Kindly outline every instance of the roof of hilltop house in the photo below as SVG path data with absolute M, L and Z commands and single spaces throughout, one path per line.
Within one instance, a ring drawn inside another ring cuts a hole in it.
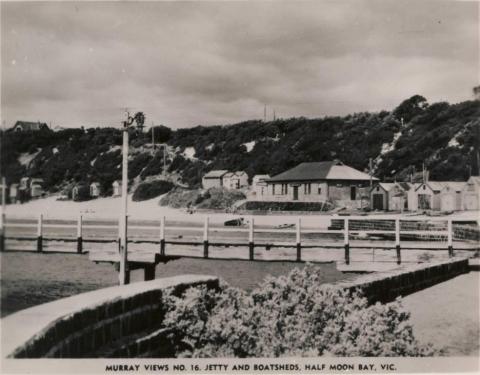
M 325 161 L 323 162 L 308 162 L 302 163 L 291 169 L 277 175 L 266 181 L 270 182 L 295 181 L 322 180 L 370 180 L 370 175 L 345 165 L 338 161 Z M 372 177 L 374 181 L 379 179 Z
M 226 170 L 213 170 L 204 175 L 204 178 L 220 178 L 224 176 L 224 175 L 229 172 Z
M 21 121 L 17 121 L 14 126 L 14 128 L 21 127 L 23 131 L 33 131 L 40 130 L 48 127 L 47 123 L 35 122 Z

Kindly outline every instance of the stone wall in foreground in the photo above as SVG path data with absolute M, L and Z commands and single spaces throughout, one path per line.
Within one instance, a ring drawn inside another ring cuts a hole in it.
M 167 278 L 102 289 L 62 299 L 23 310 L 1 319 L 2 339 L 2 356 L 13 358 L 75 358 L 152 357 L 163 358 L 174 357 L 173 347 L 168 338 L 168 332 L 162 327 L 165 311 L 162 301 L 162 297 L 166 290 L 173 290 L 174 295 L 179 295 L 190 286 L 205 285 L 209 288 L 217 289 L 220 283 L 216 277 L 184 275 L 176 277 Z M 457 257 L 450 260 L 402 266 L 396 270 L 366 275 L 351 281 L 335 283 L 337 287 L 353 290 L 361 288 L 370 303 L 387 302 L 446 280 L 469 271 L 468 259 Z
M 201 276 L 183 275 L 177 277 L 167 278 L 102 289 L 69 297 L 23 310 L 1 319 L 2 339 L 2 356 L 13 358 L 77 358 L 120 357 L 173 357 L 172 347 L 167 340 L 165 330 L 161 328 L 165 312 L 162 302 L 162 296 L 166 289 L 172 288 L 175 295 L 179 295 L 190 286 L 205 285 L 209 288 L 218 288 L 218 278 L 210 276 Z
M 422 263 L 411 265 L 407 265 L 395 270 L 369 274 L 350 281 L 334 283 L 336 286 L 350 290 L 361 289 L 370 303 L 381 302 L 389 302 L 400 296 L 404 296 L 447 280 L 464 273 L 466 273 L 470 270 L 468 258 L 455 257 L 448 260 L 437 261 L 428 263 Z

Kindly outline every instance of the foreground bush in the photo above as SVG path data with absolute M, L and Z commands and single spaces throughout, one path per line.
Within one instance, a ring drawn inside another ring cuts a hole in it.
M 201 287 L 188 289 L 182 298 L 168 296 L 166 302 L 169 309 L 164 320 L 167 327 L 171 329 L 176 352 L 178 357 L 264 357 L 333 355 L 338 356 L 421 356 L 434 354 L 430 348 L 421 346 L 415 339 L 409 320 L 409 313 L 404 310 L 399 301 L 383 305 L 379 303 L 369 307 L 366 299 L 356 293 L 351 295 L 347 292 L 332 286 L 319 286 L 320 281 L 315 267 L 309 265 L 303 269 L 295 269 L 287 276 L 269 278 L 250 294 L 236 288 L 223 286 L 219 292 Z
M 170 191 L 173 187 L 173 183 L 169 181 L 159 180 L 140 184 L 135 191 L 132 198 L 133 201 L 139 201 L 151 199 L 157 197 Z

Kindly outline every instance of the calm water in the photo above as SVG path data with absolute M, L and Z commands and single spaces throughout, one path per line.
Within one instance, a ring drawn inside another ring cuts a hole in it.
M 478 356 L 480 349 L 480 324 L 479 320 L 480 312 L 479 304 L 480 272 L 472 271 L 403 298 L 403 304 L 406 309 L 411 312 L 411 321 L 415 335 L 423 343 L 431 342 L 437 349 L 443 349 L 448 356 Z
M 4 253 L 0 255 L 1 266 L 1 315 L 4 316 L 16 311 L 42 303 L 84 292 L 118 284 L 118 277 L 113 266 L 104 264 L 95 264 L 88 259 L 88 255 L 66 254 L 49 254 L 19 253 Z M 194 274 L 215 275 L 227 281 L 230 285 L 242 288 L 250 291 L 268 275 L 278 276 L 288 274 L 294 267 L 303 267 L 304 265 L 291 262 L 263 262 L 208 260 L 183 258 L 169 263 L 157 265 L 156 278 L 176 276 L 183 274 Z M 346 275 L 336 270 L 335 263 L 317 265 L 325 283 L 355 277 L 351 275 Z M 143 270 L 132 271 L 131 278 L 132 282 L 143 280 Z

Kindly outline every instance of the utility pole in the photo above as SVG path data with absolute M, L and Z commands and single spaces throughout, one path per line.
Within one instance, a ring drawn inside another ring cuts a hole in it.
M 164 178 L 166 175 L 166 146 L 168 146 L 164 143 L 162 144 L 163 146 L 163 170 L 162 170 Z
M 276 113 L 274 109 L 273 111 L 273 121 L 277 120 L 276 119 Z
M 128 264 L 128 259 L 127 255 L 128 251 L 127 224 L 127 217 L 128 171 L 128 159 L 129 137 L 128 129 L 135 121 L 138 129 L 142 130 L 145 118 L 142 112 L 137 112 L 133 118 L 127 111 L 127 120 L 123 122 L 122 167 L 122 198 L 121 215 L 119 219 L 119 253 L 120 257 L 119 280 L 120 285 L 130 284 L 130 274 Z
M 155 147 L 154 132 L 154 125 L 152 120 L 152 122 L 152 147 L 153 151 L 155 151 Z
M 369 167 L 370 183 L 370 190 L 373 186 L 373 175 L 372 177 L 373 171 L 372 162 L 372 158 L 369 158 Z
M 267 114 L 266 103 L 264 106 L 264 123 L 266 123 L 266 118 Z
M 477 164 L 478 172 L 477 170 L 478 174 L 476 175 L 480 176 L 480 153 L 477 149 L 476 158 L 477 156 Z
M 5 177 L 2 177 L 1 181 L 2 185 L 1 194 L 2 203 L 1 201 L 0 220 L 0 252 L 6 250 L 4 249 L 5 245 L 5 217 L 6 195 L 6 181 Z
M 5 135 L 5 120 L 2 123 L 1 135 L 0 140 L 0 176 L 2 176 L 1 182 L 2 184 L 1 198 L 2 200 L 0 208 L 0 251 L 5 251 L 5 218 L 6 196 L 6 179 L 3 175 L 3 170 L 1 161 L 4 153 L 3 146 L 3 139 Z

